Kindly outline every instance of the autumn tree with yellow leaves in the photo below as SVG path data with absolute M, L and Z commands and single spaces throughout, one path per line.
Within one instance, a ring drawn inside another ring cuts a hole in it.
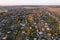
M 28 21 L 32 23 L 33 21 L 33 16 L 30 14 L 27 19 Z
M 60 24 L 57 26 L 57 30 L 59 30 L 60 32 Z

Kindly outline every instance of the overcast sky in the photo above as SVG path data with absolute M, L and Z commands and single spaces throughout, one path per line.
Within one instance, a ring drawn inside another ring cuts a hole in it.
M 60 0 L 0 0 L 0 5 L 4 6 L 5 5 L 60 5 Z

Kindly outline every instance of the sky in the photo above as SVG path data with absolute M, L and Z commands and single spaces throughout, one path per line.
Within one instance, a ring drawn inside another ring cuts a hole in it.
M 60 5 L 60 0 L 0 0 L 0 4 L 1 6 L 10 5 Z

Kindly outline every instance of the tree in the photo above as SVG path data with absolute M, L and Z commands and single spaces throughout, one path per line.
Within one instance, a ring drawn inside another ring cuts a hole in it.
M 60 32 L 60 24 L 57 26 L 57 30 L 59 30 Z
M 29 18 L 27 18 L 29 22 L 33 22 L 33 18 L 30 14 L 28 17 Z

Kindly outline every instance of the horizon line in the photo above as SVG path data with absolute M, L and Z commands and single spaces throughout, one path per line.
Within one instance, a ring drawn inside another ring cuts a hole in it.
M 1 6 L 60 6 L 60 5 L 0 5 Z

